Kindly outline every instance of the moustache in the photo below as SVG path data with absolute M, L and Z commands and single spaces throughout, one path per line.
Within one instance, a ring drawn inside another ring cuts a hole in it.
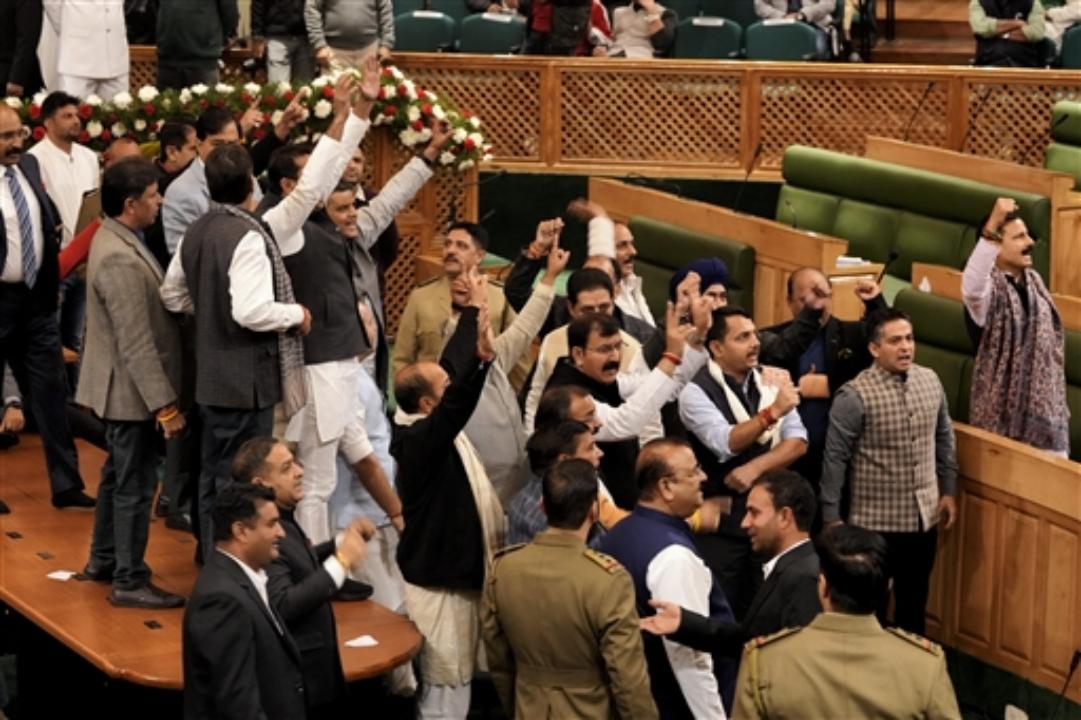
M 1033 253 L 1034 246 L 1029 246 L 1024 249 L 1020 252 L 1024 256 L 1029 256 Z
M 615 370 L 618 371 L 620 364 L 618 361 L 608 361 L 603 365 L 602 370 L 603 372 L 607 372 Z

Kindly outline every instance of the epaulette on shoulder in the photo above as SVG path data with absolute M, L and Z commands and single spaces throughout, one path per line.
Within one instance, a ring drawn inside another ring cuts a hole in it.
M 618 561 L 613 557 L 590 548 L 586 548 L 583 552 L 584 556 L 599 566 L 604 570 L 610 574 L 614 574 L 622 567 Z
M 797 626 L 783 629 L 774 633 L 768 635 L 758 636 L 750 640 L 745 646 L 749 649 L 754 649 L 762 647 L 783 638 L 799 632 L 802 628 Z
M 900 628 L 892 627 L 887 630 L 897 637 L 904 640 L 913 645 L 917 646 L 931 655 L 938 656 L 942 654 L 941 647 L 936 643 L 920 635 L 908 632 Z
M 495 551 L 492 558 L 498 558 L 527 546 L 528 543 L 518 543 L 505 546 Z

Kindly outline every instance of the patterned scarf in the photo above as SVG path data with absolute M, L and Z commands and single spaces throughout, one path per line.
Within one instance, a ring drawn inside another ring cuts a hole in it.
M 1013 290 L 1004 272 L 995 267 L 991 275 L 992 287 L 986 323 L 976 357 L 972 376 L 970 423 L 975 426 L 1045 450 L 1064 451 L 1068 448 L 1068 413 L 1065 394 L 1064 334 L 1060 317 L 1040 276 L 1030 268 L 1025 270 L 1024 283 Z M 1026 292 L 1028 312 L 1026 314 L 1019 295 Z
M 305 406 L 307 397 L 304 372 L 303 341 L 298 334 L 291 332 L 278 332 L 278 338 L 283 407 L 286 418 L 290 418 Z M 296 302 L 290 278 L 285 268 L 280 250 L 272 234 L 265 224 L 252 215 L 234 206 L 211 203 L 213 209 L 219 210 L 246 222 L 252 231 L 259 233 L 263 239 L 271 262 L 274 285 L 274 297 L 277 302 L 292 304 Z

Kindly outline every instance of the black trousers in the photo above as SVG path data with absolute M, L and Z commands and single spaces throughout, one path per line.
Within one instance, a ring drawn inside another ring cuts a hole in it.
M 764 580 L 762 570 L 762 558 L 753 551 L 749 537 L 722 534 L 695 535 L 695 543 L 703 559 L 710 568 L 721 587 L 735 615 L 737 621 L 742 621 L 754 597 Z
M 157 87 L 162 90 L 170 88 L 179 90 L 200 83 L 212 86 L 219 81 L 220 74 L 216 61 L 211 61 L 203 65 L 171 65 L 167 61 L 163 62 L 159 60 L 157 70 Z
M 82 490 L 85 486 L 79 474 L 77 457 L 67 412 L 65 371 L 61 355 L 59 331 L 55 312 L 41 312 L 31 292 L 23 283 L 0 283 L 0 359 L 9 365 L 24 396 L 24 406 L 32 417 L 41 436 L 52 496 L 70 490 Z
M 934 564 L 937 547 L 937 527 L 928 531 L 908 532 L 880 532 L 887 544 L 887 561 L 893 585 L 894 615 L 892 623 L 887 622 L 888 596 L 876 613 L 880 621 L 920 635 L 925 635 L 925 619 L 926 605 L 929 593 L 929 580 Z
M 242 444 L 251 438 L 271 435 L 273 428 L 273 406 L 262 409 L 237 409 L 202 405 L 200 411 L 203 425 L 202 440 L 202 459 L 199 484 L 198 509 L 202 556 L 204 560 L 214 547 L 212 514 L 217 491 L 232 482 L 230 467 L 234 456 Z

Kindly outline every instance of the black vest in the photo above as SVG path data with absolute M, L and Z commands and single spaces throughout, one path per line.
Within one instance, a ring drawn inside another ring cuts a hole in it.
M 196 378 L 196 401 L 203 405 L 235 409 L 260 409 L 272 406 L 281 400 L 281 389 L 277 333 L 252 331 L 237 324 L 232 317 L 229 272 L 234 253 L 241 240 L 251 229 L 246 222 L 221 210 L 212 209 L 187 228 L 181 247 L 181 262 L 195 310 L 195 328 L 197 361 Z
M 1018 67 L 1040 67 L 1041 59 L 1041 42 L 1029 43 L 1012 41 L 998 36 L 986 37 L 976 35 L 977 46 L 975 64 L 979 66 Z M 1018 19 L 1027 21 L 1033 5 L 1033 0 L 980 0 L 980 5 L 988 17 L 998 20 Z
M 284 257 L 284 263 L 291 278 L 296 301 L 308 308 L 312 316 L 311 333 L 304 338 L 305 364 L 311 365 L 357 357 L 368 348 L 357 310 L 357 299 L 351 277 L 351 262 L 347 247 L 337 234 L 308 220 L 303 226 L 304 246 L 300 252 Z
M 688 438 L 698 461 L 707 476 L 707 480 L 703 487 L 704 496 L 709 497 L 721 495 L 733 497 L 731 512 L 723 518 L 717 533 L 727 535 L 746 536 L 740 525 L 746 510 L 746 493 L 737 493 L 725 484 L 724 480 L 732 470 L 769 451 L 770 446 L 753 443 L 748 449 L 724 462 L 720 461 L 714 452 L 705 446 L 693 432 L 688 432 Z M 729 424 L 734 427 L 738 422 L 729 405 L 727 395 L 711 375 L 708 366 L 702 368 L 691 381 L 700 387 L 719 410 Z M 753 408 L 749 414 L 754 415 Z

